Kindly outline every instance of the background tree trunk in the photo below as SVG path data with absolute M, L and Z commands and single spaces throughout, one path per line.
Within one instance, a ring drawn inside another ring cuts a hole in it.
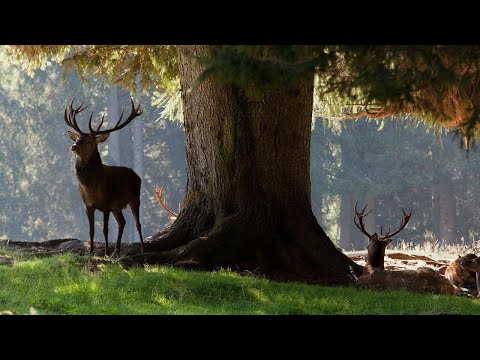
M 374 211 L 365 218 L 365 230 L 370 234 L 374 234 L 377 230 L 377 226 L 376 219 L 377 215 Z M 378 207 L 377 202 L 376 196 L 372 193 L 367 193 L 365 197 L 364 204 L 368 204 L 370 209 L 374 209 Z M 360 241 L 358 244 L 359 246 L 359 250 L 363 250 L 367 248 L 369 240 L 366 236 L 362 236 L 363 242 Z M 385 233 L 387 229 L 386 228 Z
M 145 183 L 143 180 L 144 176 L 143 155 L 144 157 L 143 148 L 143 121 L 136 121 L 133 125 L 133 133 L 134 131 L 133 139 L 133 159 L 134 157 L 133 165 L 133 169 L 142 180 L 142 189 L 140 197 L 141 198 L 140 215 L 140 223 L 143 224 L 143 200 L 142 194 L 144 189 Z M 134 226 L 131 227 L 135 230 L 134 232 L 133 241 L 138 242 L 140 241 L 139 235 Z
M 130 167 L 143 179 L 143 147 L 142 134 L 143 124 L 141 120 L 136 120 L 131 127 L 127 127 L 118 132 L 111 133 L 107 141 L 109 159 L 107 163 L 110 165 Z M 120 117 L 122 111 L 120 103 L 128 103 L 129 95 L 126 91 L 117 86 L 111 86 L 106 89 L 107 97 L 107 127 L 113 127 Z M 126 242 L 139 241 L 139 239 L 130 210 L 126 208 L 123 213 L 127 222 L 123 233 L 122 242 Z M 109 239 L 116 239 L 118 230 L 117 222 L 111 217 L 109 224 Z M 96 217 L 99 221 L 103 219 L 102 215 L 97 213 Z M 143 216 L 142 206 L 140 212 L 140 218 L 142 222 Z
M 456 199 L 453 192 L 453 189 L 450 182 L 444 179 L 440 180 L 433 189 L 435 189 L 434 200 L 434 209 L 435 233 L 438 239 L 442 242 L 444 241 L 447 244 L 451 244 L 455 243 L 456 237 L 455 229 L 456 213 Z
M 354 228 L 353 218 L 355 201 L 353 200 L 353 196 L 347 193 L 342 195 L 341 199 L 340 220 L 340 244 L 341 248 L 348 250 L 362 250 L 356 247 L 359 240 L 357 242 L 356 238 L 361 239 L 365 237 L 361 232 L 355 234 L 353 230 Z
M 120 111 L 118 97 L 118 86 L 110 86 L 106 88 L 107 100 L 107 124 L 103 126 L 113 127 L 120 115 Z M 120 136 L 120 132 L 112 132 L 107 139 L 109 161 L 111 165 L 121 166 Z M 114 219 L 109 220 L 109 238 L 113 240 L 117 238 L 118 230 L 118 226 Z M 97 211 L 96 218 L 99 219 L 99 215 L 103 220 L 103 215 Z M 127 242 L 127 238 L 124 234 L 125 239 L 122 241 Z
M 111 86 L 106 89 L 107 97 L 107 126 L 112 127 L 117 121 L 120 115 L 120 112 L 118 100 L 118 91 L 117 86 Z M 108 136 L 107 142 L 109 149 L 109 156 L 114 163 L 112 165 L 120 166 L 120 153 L 119 132 L 113 132 Z
M 304 281 L 328 284 L 350 284 L 354 282 L 351 269 L 360 275 L 362 268 L 347 257 L 334 245 L 317 222 L 311 208 L 310 169 L 310 145 L 313 96 L 313 75 L 287 88 L 278 88 L 257 96 L 248 96 L 240 88 L 211 79 L 196 85 L 196 80 L 203 70 L 194 57 L 206 54 L 208 46 L 181 46 L 178 51 L 186 138 L 187 186 L 183 209 L 167 234 L 157 234 L 146 246 L 148 252 L 164 252 L 156 257 L 153 253 L 144 257 L 153 261 L 172 262 L 176 264 L 207 269 L 221 266 L 244 269 L 257 269 L 275 279 Z

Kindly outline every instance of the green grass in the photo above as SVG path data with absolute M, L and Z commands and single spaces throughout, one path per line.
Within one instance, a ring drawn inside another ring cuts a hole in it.
M 12 256 L 15 260 L 13 265 L 0 265 L 0 311 L 9 310 L 16 314 L 28 314 L 31 306 L 40 314 L 349 314 L 480 314 L 480 301 L 466 298 L 416 294 L 403 291 L 368 291 L 351 288 L 315 286 L 296 283 L 279 283 L 259 278 L 241 276 L 230 271 L 202 272 L 184 271 L 172 268 L 151 266 L 126 270 L 113 262 L 103 261 L 98 265 L 99 259 L 68 254 L 55 256 L 41 257 L 0 249 L 0 255 Z

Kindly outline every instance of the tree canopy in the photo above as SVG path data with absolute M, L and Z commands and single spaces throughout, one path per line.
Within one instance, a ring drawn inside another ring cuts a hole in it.
M 249 45 L 225 45 L 212 47 L 209 55 L 197 58 L 206 68 L 199 81 L 214 76 L 257 93 L 265 89 L 270 89 L 297 81 L 314 71 L 317 76 L 316 87 L 318 99 L 321 103 L 322 116 L 331 116 L 345 119 L 366 116 L 375 118 L 398 114 L 416 116 L 430 124 L 458 130 L 466 150 L 479 129 L 479 113 L 480 97 L 477 90 L 479 78 L 480 46 L 420 45 L 362 46 L 326 45 L 310 46 L 296 45 L 281 46 Z M 145 92 L 163 90 L 173 95 L 172 101 L 179 105 L 178 65 L 175 45 L 86 45 L 80 46 L 16 45 L 7 47 L 7 51 L 25 67 L 30 70 L 44 66 L 50 59 L 60 62 L 67 69 L 75 69 L 83 76 L 95 75 L 104 77 L 109 81 L 134 89 L 140 85 Z

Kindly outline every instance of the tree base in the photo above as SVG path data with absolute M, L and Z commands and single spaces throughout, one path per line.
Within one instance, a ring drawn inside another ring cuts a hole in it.
M 281 232 L 270 231 L 258 223 L 246 221 L 239 215 L 232 215 L 217 222 L 208 233 L 188 241 L 178 235 L 175 225 L 169 231 L 154 235 L 145 241 L 145 254 L 139 254 L 139 245 L 130 243 L 128 249 L 122 250 L 125 257 L 120 260 L 127 266 L 138 264 L 165 264 L 198 270 L 212 270 L 220 268 L 228 268 L 234 271 L 261 274 L 273 280 L 284 281 L 297 281 L 328 285 L 355 285 L 355 278 L 362 274 L 363 268 L 345 255 L 333 244 L 316 222 L 312 222 L 310 231 L 304 233 L 304 238 L 295 238 L 295 234 L 286 235 Z M 181 228 L 182 235 L 186 232 L 185 228 Z M 318 239 L 310 239 L 315 234 Z M 179 247 L 173 245 L 177 240 Z M 304 240 L 310 235 L 309 241 Z

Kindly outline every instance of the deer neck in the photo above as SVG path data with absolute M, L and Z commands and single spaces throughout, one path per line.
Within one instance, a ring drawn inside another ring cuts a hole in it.
M 384 259 L 386 247 L 385 243 L 378 241 L 369 243 L 368 250 L 366 261 L 366 266 L 379 269 L 384 270 Z
M 88 159 L 84 160 L 77 158 L 75 165 L 75 169 L 77 178 L 79 182 L 83 185 L 88 187 L 93 185 L 100 179 L 103 174 L 104 169 L 98 150 Z

